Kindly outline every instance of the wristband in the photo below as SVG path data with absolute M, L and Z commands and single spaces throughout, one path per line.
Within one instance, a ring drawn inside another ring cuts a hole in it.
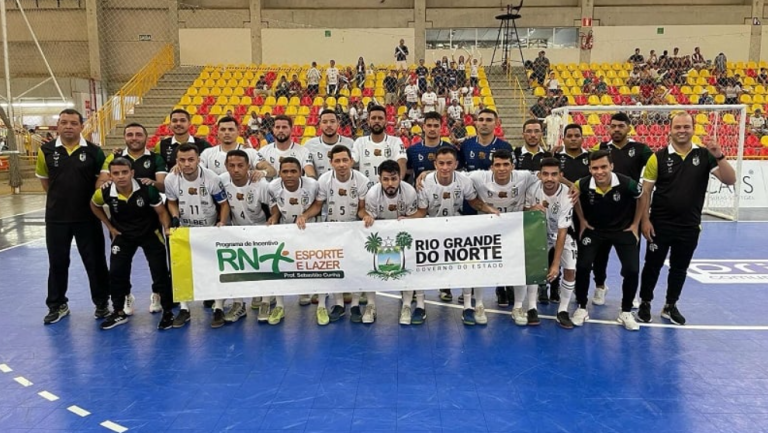
M 172 228 L 176 228 L 180 227 L 180 222 L 179 217 L 175 217 L 174 215 L 171 220 L 171 226 Z
M 724 153 L 719 157 L 715 157 L 716 161 L 721 161 L 726 158 L 725 154 Z

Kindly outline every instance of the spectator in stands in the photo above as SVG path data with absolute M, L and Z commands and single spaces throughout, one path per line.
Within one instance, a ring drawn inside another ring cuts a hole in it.
M 396 126 L 399 130 L 403 130 L 404 129 L 409 131 L 413 125 L 413 123 L 410 118 L 409 118 L 407 113 L 403 112 L 399 118 L 398 119 Z
M 395 49 L 394 55 L 396 62 L 397 69 L 407 71 L 408 67 L 407 57 L 409 53 L 408 47 L 405 44 L 404 39 L 401 39 L 399 45 Z
M 368 122 L 368 108 L 361 102 L 363 101 L 358 101 L 357 106 L 358 104 L 357 113 L 360 122 L 360 126 L 362 131 L 362 135 L 370 135 L 370 128 Z M 377 103 L 374 104 L 372 100 L 372 104 L 377 105 L 381 105 Z
M 480 54 L 477 58 L 473 58 L 471 62 L 470 71 L 470 87 L 473 89 L 477 87 L 479 82 L 479 68 L 482 64 L 482 57 Z
M 457 99 L 453 99 L 450 106 L 447 109 L 447 118 L 449 126 L 452 126 L 455 121 L 461 120 L 463 115 L 463 111 Z
M 266 112 L 262 120 L 262 129 L 265 133 L 265 136 L 269 136 L 274 127 L 274 118 L 272 117 L 270 112 Z M 270 143 L 271 141 L 273 141 L 268 138 L 267 138 Z
M 552 105 L 553 108 L 558 108 L 568 106 L 568 99 L 564 94 L 562 89 L 558 89 Z
M 691 60 L 693 64 L 693 66 L 699 69 L 706 65 L 706 61 L 704 57 L 701 53 L 699 47 L 695 47 L 693 55 L 691 56 Z
M 286 99 L 289 95 L 289 89 L 290 85 L 285 76 L 281 76 L 278 84 L 275 89 L 275 98 L 286 97 Z
M 529 111 L 529 116 L 533 119 L 544 119 L 548 114 L 547 108 L 545 104 L 545 98 L 539 97 L 536 104 L 531 107 Z
M 311 68 L 307 72 L 306 79 L 307 77 L 307 95 L 312 98 L 318 95 L 319 91 L 319 83 L 321 79 L 321 74 L 317 67 L 317 63 L 312 61 Z
M 457 86 L 458 82 L 458 71 L 456 62 L 451 61 L 448 69 L 447 69 L 445 74 L 447 83 L 447 87 L 452 88 L 450 87 Z
M 459 146 L 467 139 L 467 131 L 462 119 L 456 119 L 450 129 L 450 134 L 449 139 L 454 145 Z
M 593 79 L 589 77 L 585 77 L 582 86 L 582 92 L 587 95 L 593 94 L 595 90 L 595 83 Z
M 457 85 L 454 85 L 449 89 L 447 98 L 449 103 L 454 100 L 459 100 L 461 96 L 461 93 Z
M 641 69 L 638 65 L 634 65 L 633 69 L 630 73 L 628 78 L 626 82 L 627 86 L 634 86 L 639 85 L 639 84 L 641 77 Z
M 357 88 L 362 89 L 364 86 L 366 75 L 366 67 L 365 62 L 363 57 L 359 57 L 356 67 L 355 72 L 355 79 Z
M 300 97 L 302 94 L 302 85 L 299 79 L 297 74 L 293 74 L 289 87 L 289 97 Z
M 398 81 L 397 74 L 396 70 L 391 70 L 389 75 L 384 80 L 383 85 L 385 92 L 385 101 L 384 101 L 386 105 L 391 105 L 396 103 L 398 99 Z
M 336 66 L 335 60 L 330 60 L 330 67 L 326 71 L 326 91 L 327 95 L 332 96 L 337 96 L 339 89 L 339 79 L 340 73 Z
M 595 92 L 600 96 L 606 95 L 608 91 L 608 87 L 606 82 L 605 81 L 603 76 L 600 76 L 595 86 Z
M 418 86 L 415 80 L 412 80 L 409 84 L 404 87 L 404 93 L 406 101 L 406 106 L 408 110 L 417 105 L 419 96 Z
M 445 71 L 448 69 L 449 65 L 449 61 L 447 56 L 443 56 L 440 62 L 440 64 L 444 71 Z
M 730 80 L 727 76 L 726 72 L 716 72 L 716 85 L 721 93 L 723 89 L 729 84 Z
M 631 63 L 636 64 L 643 63 L 645 59 L 644 58 L 640 52 L 640 48 L 636 48 L 634 52 L 634 54 L 629 57 L 628 62 Z
M 549 60 L 545 56 L 545 51 L 540 51 L 537 58 L 533 62 L 532 66 L 533 72 L 531 75 L 531 86 L 533 87 L 534 83 L 538 82 L 543 87 L 545 79 L 550 68 L 550 64 Z
M 360 112 L 363 104 L 360 100 L 358 103 L 354 103 L 350 106 L 349 113 L 348 113 L 353 133 L 353 135 L 357 135 L 356 134 L 357 129 L 361 126 L 360 121 Z
M 264 75 L 261 75 L 259 79 L 257 81 L 254 86 L 254 93 L 258 95 L 269 95 L 269 89 L 270 91 L 269 85 Z
M 227 110 L 225 116 L 228 117 L 234 118 L 234 114 L 233 114 L 232 110 Z
M 416 106 L 412 107 L 408 112 L 408 116 L 412 123 L 416 125 L 421 125 L 423 121 L 423 117 L 422 112 L 417 104 Z
M 698 104 L 703 105 L 713 105 L 714 101 L 713 97 L 709 94 L 708 90 L 705 89 L 700 96 Z
M 268 144 L 268 142 L 262 130 L 257 130 L 254 134 L 249 137 L 248 142 L 250 143 L 252 148 L 256 149 L 260 149 Z
M 666 68 L 668 63 L 669 63 L 669 59 L 668 50 L 664 50 L 658 60 L 657 68 Z
M 424 114 L 438 110 L 437 109 L 437 94 L 433 90 L 433 86 L 427 86 L 426 92 L 423 93 L 421 99 Z
M 767 68 L 761 68 L 759 73 L 757 77 L 756 78 L 757 83 L 761 85 L 768 85 L 768 70 L 765 69 Z
M 420 59 L 419 64 L 415 71 L 420 92 L 425 92 L 427 88 L 427 78 L 429 74 L 429 70 L 425 65 L 424 59 Z
M 655 52 L 655 50 L 650 50 L 649 56 L 648 57 L 646 61 L 646 64 L 650 65 L 652 67 L 656 67 L 659 61 L 658 57 Z
M 715 72 L 720 73 L 725 73 L 727 69 L 727 59 L 725 55 L 722 52 L 718 54 L 714 60 Z
M 742 93 L 742 89 L 738 82 L 735 78 L 732 78 L 729 83 L 724 89 L 723 92 L 725 96 L 725 104 L 738 104 L 739 98 Z
M 467 62 L 462 54 L 460 55 L 457 62 L 457 69 L 458 73 L 457 78 L 457 83 L 458 87 L 462 87 L 466 85 L 466 72 Z M 470 55 L 468 60 L 471 60 L 471 55 Z
M 750 116 L 749 123 L 750 131 L 754 134 L 760 137 L 767 134 L 768 130 L 766 127 L 766 120 L 762 113 L 761 109 L 756 109 L 753 115 Z
M 251 117 L 248 122 L 248 125 L 247 123 L 249 135 L 251 135 L 257 132 L 262 126 L 262 119 L 259 118 L 257 113 L 255 112 L 251 112 Z
M 461 87 L 461 94 L 463 105 L 465 115 L 466 114 L 472 114 L 474 109 L 474 103 L 470 88 L 466 87 Z
M 549 77 L 545 85 L 548 89 L 548 93 L 552 96 L 554 96 L 559 88 L 560 84 L 556 77 L 554 70 L 553 72 L 550 72 Z
M 732 79 L 738 86 L 743 88 L 744 86 L 742 79 L 740 75 L 741 74 L 735 74 L 733 78 Z

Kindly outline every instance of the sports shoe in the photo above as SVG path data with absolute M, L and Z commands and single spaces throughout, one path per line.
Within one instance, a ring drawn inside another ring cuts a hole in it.
M 125 315 L 130 316 L 134 314 L 134 305 L 135 299 L 134 295 L 130 294 L 125 298 L 123 312 Z
M 270 312 L 270 304 L 267 302 L 261 302 L 258 310 L 258 314 L 257 318 L 258 322 L 266 322 L 269 320 Z
M 472 326 L 476 324 L 475 317 L 474 313 L 476 312 L 472 309 L 464 309 L 462 313 L 462 321 L 464 325 Z
M 514 289 L 514 287 L 510 286 L 505 288 L 507 293 L 507 298 L 509 302 L 510 305 L 513 305 L 515 300 Z
M 365 292 L 361 292 L 359 298 L 359 304 L 362 305 L 367 305 L 368 301 L 367 296 Z
M 244 303 L 240 302 L 233 302 L 231 307 L 224 316 L 224 321 L 229 322 L 237 322 L 241 318 L 246 317 L 247 311 Z
M 637 296 L 634 300 L 633 298 L 633 303 L 632 307 L 633 309 L 637 309 L 640 307 L 641 301 Z
M 440 292 L 440 300 L 444 302 L 451 302 L 453 299 L 453 297 L 450 289 L 441 289 Z
M 641 302 L 637 314 L 637 318 L 640 322 L 647 323 L 651 323 L 652 321 L 651 306 L 650 302 Z
M 48 314 L 44 318 L 44 324 L 47 325 L 56 323 L 69 314 L 69 309 L 67 304 L 63 304 L 58 307 L 50 308 Z
M 413 312 L 411 319 L 411 324 L 414 325 L 420 325 L 424 323 L 427 317 L 427 314 L 425 309 L 421 308 L 416 308 Z
M 365 311 L 362 317 L 362 323 L 367 324 L 371 324 L 375 322 L 376 316 L 376 309 L 375 305 L 367 305 L 365 309 Z
M 457 303 L 463 305 L 464 301 L 464 296 L 463 292 L 458 296 L 457 301 Z
M 536 326 L 541 324 L 541 321 L 538 315 L 538 313 L 536 309 L 530 309 L 527 313 L 527 325 L 530 326 Z
M 545 285 L 539 285 L 538 290 L 538 302 L 543 305 L 548 305 L 550 301 L 548 293 L 547 286 Z
M 219 328 L 223 326 L 225 322 L 224 313 L 222 309 L 214 309 L 213 313 L 213 317 L 211 323 L 211 327 L 214 328 Z
M 600 287 L 596 287 L 593 297 L 592 301 L 593 305 L 596 305 L 601 306 L 605 304 L 605 300 L 608 289 L 608 288 L 607 284 L 601 288 Z
M 317 294 L 313 294 L 310 300 L 311 304 L 317 305 L 319 302 L 319 297 Z
M 582 308 L 578 308 L 574 313 L 572 317 L 572 321 L 575 326 L 583 326 L 583 324 L 589 320 L 589 315 L 587 310 Z
M 108 316 L 100 325 L 102 330 L 106 330 L 111 329 L 120 325 L 127 323 L 129 317 L 123 312 L 114 312 Z
M 640 329 L 639 325 L 636 321 L 633 314 L 630 312 L 621 312 L 617 319 L 618 322 L 624 325 L 625 329 L 632 331 L 636 331 Z
M 571 329 L 574 327 L 574 323 L 571 320 L 567 311 L 563 311 L 557 313 L 556 319 L 561 328 L 567 329 Z
M 328 312 L 326 307 L 319 306 L 317 309 L 316 313 L 317 321 L 318 325 L 323 326 L 328 325 L 330 320 L 329 321 L 329 317 Z
M 350 304 L 352 301 L 352 294 L 350 293 L 343 293 L 343 298 L 344 304 Z
M 354 306 L 350 308 L 350 321 L 354 323 L 361 323 L 362 321 L 362 312 L 359 306 Z
M 178 314 L 175 318 L 173 322 L 173 328 L 180 328 L 184 327 L 186 323 L 190 321 L 191 316 L 189 310 L 183 309 L 181 309 Z
M 560 298 L 559 287 L 550 285 L 550 291 L 549 289 L 550 294 L 549 296 L 550 302 L 555 303 L 560 303 Z
M 686 321 L 685 317 L 680 313 L 675 304 L 666 304 L 663 309 L 661 313 L 661 317 L 670 320 L 674 324 L 682 326 L 685 325 Z
M 262 302 L 262 298 L 260 297 L 254 297 L 251 299 L 250 308 L 253 310 L 259 310 Z
M 511 315 L 512 318 L 518 326 L 527 326 L 528 324 L 528 319 L 526 313 L 521 309 L 523 308 L 513 308 Z
M 497 287 L 496 290 L 497 301 L 497 305 L 502 308 L 505 308 L 509 306 L 509 301 L 505 287 Z
M 109 309 L 107 305 L 103 305 L 105 306 L 97 306 L 95 309 L 94 314 L 94 318 L 97 319 L 102 319 L 106 318 L 111 314 Z
M 214 300 L 207 300 L 203 301 L 203 307 L 213 309 L 214 305 Z
M 161 300 L 161 296 L 157 293 L 152 293 L 151 296 L 150 301 L 149 312 L 152 313 L 157 313 L 163 311 L 162 309 Z
M 164 311 L 161 319 L 158 325 L 158 329 L 161 330 L 165 330 L 169 329 L 173 327 L 174 317 L 174 315 L 172 311 Z
M 476 324 L 481 325 L 486 325 L 488 320 L 485 311 L 484 306 L 476 306 L 474 316 Z
M 283 307 L 277 306 L 271 312 L 268 319 L 268 323 L 271 325 L 276 325 L 280 323 L 284 317 L 285 316 L 284 309 Z
M 301 306 L 305 306 L 310 305 L 311 301 L 311 295 L 307 294 L 301 294 L 303 295 L 299 295 L 299 305 Z
M 331 323 L 337 321 L 346 314 L 345 308 L 342 306 L 337 305 L 333 306 L 329 315 L 329 319 Z
M 410 325 L 412 319 L 411 314 L 411 307 L 408 305 L 404 305 L 401 309 L 400 317 L 399 320 L 399 324 L 404 325 Z

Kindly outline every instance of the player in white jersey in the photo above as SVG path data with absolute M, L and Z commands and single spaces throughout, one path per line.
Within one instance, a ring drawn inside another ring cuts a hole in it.
M 278 172 L 280 171 L 280 164 L 281 160 L 287 157 L 293 157 L 300 161 L 301 167 L 307 177 L 316 178 L 316 173 L 314 167 L 309 159 L 309 155 L 307 149 L 299 144 L 291 141 L 292 118 L 284 115 L 279 115 L 274 117 L 273 134 L 275 141 L 271 143 L 259 150 L 262 157 Z
M 371 131 L 370 135 L 361 137 L 355 140 L 353 147 L 353 153 L 360 171 L 365 175 L 373 182 L 379 182 L 379 177 L 377 171 L 380 164 L 385 160 L 394 160 L 399 164 L 403 173 L 406 173 L 406 167 L 407 157 L 405 148 L 400 138 L 392 136 L 386 134 L 385 130 L 386 126 L 386 111 L 384 107 L 380 106 L 373 106 L 369 111 L 369 118 L 368 123 Z
M 333 170 L 322 175 L 318 181 L 318 193 L 314 202 L 297 220 L 297 224 L 300 229 L 306 229 L 306 221 L 316 219 L 319 215 L 320 221 L 333 222 L 347 222 L 362 219 L 372 221 L 365 211 L 365 196 L 372 183 L 359 171 L 352 169 L 353 162 L 351 150 L 345 146 L 337 145 L 329 153 Z M 344 298 L 343 293 L 335 293 L 334 298 L 335 303 L 329 315 L 326 305 L 326 294 L 318 294 L 317 321 L 319 325 L 326 325 L 330 322 L 335 322 L 345 315 Z M 375 307 L 375 292 L 366 293 L 368 301 L 368 307 L 363 315 L 360 309 L 360 292 L 352 293 L 350 316 L 352 322 L 374 323 L 376 314 Z
M 560 287 L 560 302 L 556 319 L 559 325 L 566 329 L 572 329 L 575 324 L 570 318 L 567 309 L 575 287 L 575 275 L 577 252 L 577 245 L 573 237 L 573 228 L 572 223 L 573 205 L 568 195 L 569 188 L 560 182 L 560 163 L 557 159 L 549 157 L 541 160 L 541 169 L 538 174 L 540 181 L 534 184 L 526 193 L 526 210 L 539 210 L 546 213 L 547 223 L 548 249 L 553 252 L 551 265 L 546 279 L 551 282 L 558 277 L 561 266 L 563 270 L 563 278 Z
M 411 217 L 423 217 L 427 215 L 431 217 L 448 217 L 461 215 L 464 199 L 478 212 L 500 215 L 500 212 L 495 208 L 485 203 L 478 195 L 473 183 L 466 175 L 455 171 L 458 164 L 458 152 L 452 147 L 445 146 L 439 149 L 436 154 L 435 163 L 435 172 L 427 175 L 423 183 L 423 187 L 419 193 L 419 210 Z M 464 298 L 463 323 L 467 325 L 486 324 L 487 319 L 482 305 L 478 308 L 477 317 L 472 306 L 472 288 L 462 288 Z M 476 293 L 479 300 L 482 296 L 482 292 L 479 288 Z
M 280 163 L 279 177 L 271 181 L 269 185 L 269 191 L 271 214 L 267 221 L 267 225 L 296 223 L 299 218 L 314 202 L 317 196 L 318 185 L 316 180 L 302 175 L 301 161 L 293 157 L 284 157 Z M 272 310 L 268 318 L 268 324 L 275 325 L 281 322 L 285 313 L 283 296 L 276 296 L 276 306 Z
M 182 226 L 187 227 L 201 227 L 222 226 L 228 221 L 230 211 L 225 192 L 219 178 L 214 172 L 199 166 L 199 159 L 198 148 L 192 144 L 186 143 L 178 146 L 176 164 L 180 168 L 180 173 L 170 173 L 164 181 L 167 203 L 174 227 Z M 183 301 L 180 305 L 180 311 L 174 320 L 173 327 L 178 328 L 183 327 L 190 319 L 189 305 Z M 223 300 L 215 300 L 212 327 L 218 327 L 223 326 Z
M 248 148 L 237 143 L 237 139 L 239 135 L 239 127 L 236 119 L 231 117 L 226 116 L 219 119 L 217 136 L 219 144 L 211 148 L 205 149 L 200 156 L 200 165 L 205 168 L 209 169 L 220 175 L 227 172 L 226 163 L 227 153 L 232 150 L 242 150 L 247 154 L 252 172 L 256 180 L 262 177 L 272 178 L 276 175 L 276 171 L 270 164 L 265 161 L 256 149 Z
M 270 204 L 267 181 L 263 178 L 256 181 L 252 180 L 250 171 L 251 165 L 249 154 L 243 150 L 233 150 L 227 153 L 226 164 L 227 172 L 220 175 L 230 208 L 230 223 L 235 226 L 256 225 L 266 225 Z M 223 318 L 227 322 L 234 322 L 247 315 L 243 298 L 237 298 Z M 252 298 L 251 306 L 259 309 L 258 321 L 268 321 L 269 309 L 269 302 L 262 303 L 261 297 Z
M 418 195 L 415 189 L 410 185 L 401 181 L 400 167 L 395 161 L 387 160 L 379 165 L 380 182 L 370 188 L 365 199 L 365 205 L 366 213 L 373 219 L 398 219 L 413 216 L 418 211 Z M 416 291 L 416 308 L 412 311 L 411 307 L 414 296 L 414 290 L 401 291 L 402 301 L 399 323 L 403 325 L 413 324 L 418 325 L 423 324 L 426 318 L 424 291 Z M 366 228 L 370 226 L 366 221 Z
M 339 126 L 339 121 L 337 113 L 333 110 L 327 109 L 321 112 L 319 119 L 319 125 L 322 135 L 318 137 L 313 137 L 304 144 L 304 148 L 308 151 L 309 159 L 314 167 L 317 177 L 332 170 L 329 153 L 332 148 L 337 145 L 342 145 L 352 149 L 354 141 L 347 137 L 342 136 L 338 134 Z

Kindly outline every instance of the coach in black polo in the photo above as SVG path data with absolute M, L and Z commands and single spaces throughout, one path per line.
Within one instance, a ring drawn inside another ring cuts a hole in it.
M 736 181 L 735 170 L 727 161 L 718 143 L 710 139 L 705 139 L 706 148 L 692 144 L 694 125 L 692 116 L 684 112 L 674 116 L 671 123 L 670 144 L 650 157 L 645 169 L 642 201 L 645 207 L 650 201 L 650 213 L 643 214 L 642 231 L 648 243 L 642 275 L 640 295 L 642 301 L 638 311 L 638 319 L 643 322 L 651 322 L 651 302 L 660 271 L 669 252 L 669 267 L 666 300 L 661 316 L 678 325 L 685 325 L 685 319 L 676 306 L 685 281 L 688 267 L 698 243 L 701 219 L 710 173 L 727 185 L 734 185 Z
M 83 118 L 77 110 L 67 109 L 60 113 L 57 125 L 59 137 L 42 145 L 37 155 L 36 174 L 46 192 L 46 243 L 49 260 L 48 293 L 46 301 L 49 311 L 44 320 L 44 324 L 54 324 L 69 314 L 67 293 L 71 243 L 74 238 L 88 276 L 92 300 L 96 307 L 94 314 L 96 318 L 105 318 L 109 313 L 108 306 L 109 290 L 104 238 L 101 225 L 90 209 L 89 203 L 96 186 L 96 181 L 105 158 L 101 148 L 81 137 Z
M 115 158 L 120 157 L 128 158 L 132 163 L 135 178 L 142 184 L 155 187 L 159 192 L 164 192 L 164 180 L 167 174 L 167 170 L 165 160 L 157 153 L 151 152 L 146 148 L 147 138 L 147 132 L 145 127 L 138 123 L 132 123 L 125 126 L 124 131 L 125 148 L 117 151 L 107 156 L 102 168 L 98 184 L 99 187 L 110 179 L 109 165 Z

